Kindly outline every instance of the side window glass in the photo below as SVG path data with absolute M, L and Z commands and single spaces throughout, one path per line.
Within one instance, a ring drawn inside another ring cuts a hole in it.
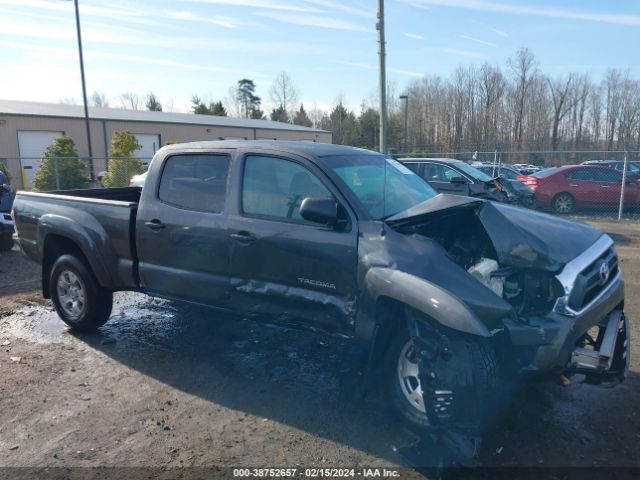
M 603 182 L 610 182 L 621 183 L 622 179 L 622 173 L 614 170 L 608 170 L 602 169 L 595 172 L 595 180 Z
M 175 155 L 168 158 L 165 162 L 160 182 L 159 193 L 159 199 L 164 202 L 184 209 L 218 213 L 223 211 L 225 203 L 227 178 L 230 160 L 228 156 L 222 155 Z
M 244 167 L 242 197 L 242 209 L 244 213 L 251 215 L 271 217 L 275 219 L 292 220 L 307 223 L 299 214 L 300 204 L 305 197 L 314 196 L 331 197 L 332 195 L 319 179 L 306 168 L 292 161 L 273 157 L 254 155 L 246 158 Z
M 409 169 L 415 173 L 419 173 L 419 168 L 420 164 L 418 163 L 403 163 L 404 166 Z
M 463 178 L 461 174 L 455 170 L 449 167 L 441 167 L 443 171 L 444 181 L 449 181 L 454 178 Z
M 428 163 L 424 163 L 423 166 L 423 178 L 428 181 L 443 182 L 448 181 L 444 177 L 444 173 L 442 167 L 437 164 Z
M 592 180 L 592 178 L 588 171 L 584 169 L 577 169 L 566 173 L 566 177 L 567 179 L 576 180 Z
M 516 180 L 517 176 L 517 174 L 511 170 L 509 169 L 501 169 L 501 176 L 507 179 L 512 180 Z

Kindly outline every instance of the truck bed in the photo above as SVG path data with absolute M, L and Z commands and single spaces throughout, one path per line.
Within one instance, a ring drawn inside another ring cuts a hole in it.
M 115 290 L 137 288 L 137 258 L 135 246 L 135 219 L 141 191 L 141 187 L 71 190 L 42 193 L 28 192 L 17 192 L 13 207 L 18 243 L 27 256 L 45 265 L 49 239 L 58 239 L 63 237 L 77 245 L 91 264 L 96 276 L 102 285 Z

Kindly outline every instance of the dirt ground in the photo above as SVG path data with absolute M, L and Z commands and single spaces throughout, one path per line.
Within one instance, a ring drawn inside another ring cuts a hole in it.
M 93 467 L 97 466 L 166 467 L 397 467 L 403 464 L 393 447 L 413 442 L 416 438 L 388 416 L 378 395 L 369 395 L 362 403 L 354 400 L 358 379 L 352 365 L 349 343 L 311 333 L 272 327 L 207 310 L 187 307 L 133 293 L 117 293 L 111 320 L 98 334 L 82 335 L 69 332 L 57 318 L 49 302 L 40 299 L 40 269 L 15 250 L 0 255 L 0 467 Z M 576 382 L 567 388 L 554 383 L 532 384 L 517 395 L 482 443 L 481 463 L 492 466 L 640 466 L 640 362 L 633 354 L 630 375 L 625 383 L 610 390 Z M 627 291 L 626 311 L 632 322 L 633 353 L 640 351 L 640 226 L 635 223 L 597 223 L 612 235 L 618 245 Z

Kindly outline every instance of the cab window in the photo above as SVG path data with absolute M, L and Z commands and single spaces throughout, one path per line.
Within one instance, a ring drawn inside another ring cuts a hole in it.
M 242 209 L 245 214 L 253 216 L 268 217 L 279 220 L 285 220 L 303 223 L 309 223 L 300 216 L 299 211 L 300 205 L 303 199 L 310 196 L 331 197 L 331 193 L 314 174 L 305 167 L 295 162 L 280 158 L 266 156 L 252 155 L 245 158 L 242 192 Z
M 168 158 L 165 162 L 160 182 L 158 196 L 161 201 L 183 209 L 217 213 L 222 212 L 225 204 L 227 180 L 230 158 L 225 155 L 175 155 Z

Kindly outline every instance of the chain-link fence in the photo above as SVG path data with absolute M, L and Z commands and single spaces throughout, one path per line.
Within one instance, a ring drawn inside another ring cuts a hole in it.
M 502 177 L 520 188 L 525 187 L 532 191 L 534 200 L 532 207 L 557 214 L 582 218 L 630 220 L 640 221 L 640 151 L 494 151 L 429 152 L 414 152 L 395 154 L 396 158 L 444 158 L 461 160 L 477 168 L 490 177 Z M 7 166 L 20 165 L 21 178 L 14 178 L 13 184 L 20 189 L 45 191 L 84 188 L 120 187 L 131 184 L 142 185 L 145 178 L 136 177 L 146 171 L 151 158 L 115 158 L 93 157 L 94 177 L 91 181 L 88 159 L 68 158 L 33 158 L 21 157 L 0 159 Z
M 0 159 L 8 171 L 16 171 L 19 167 L 20 177 L 13 176 L 12 183 L 18 190 L 49 191 L 82 188 L 120 187 L 129 185 L 133 178 L 145 172 L 152 158 L 118 157 L 93 157 L 93 179 L 92 177 L 88 159 L 73 157 L 13 157 Z
M 398 158 L 442 158 L 462 160 L 492 177 L 502 177 L 510 183 L 517 182 L 519 189 L 523 185 L 532 190 L 534 200 L 533 207 L 556 214 L 586 219 L 595 219 L 640 220 L 640 151 L 501 151 L 497 149 L 493 151 L 435 152 L 431 153 L 415 152 L 393 155 Z

